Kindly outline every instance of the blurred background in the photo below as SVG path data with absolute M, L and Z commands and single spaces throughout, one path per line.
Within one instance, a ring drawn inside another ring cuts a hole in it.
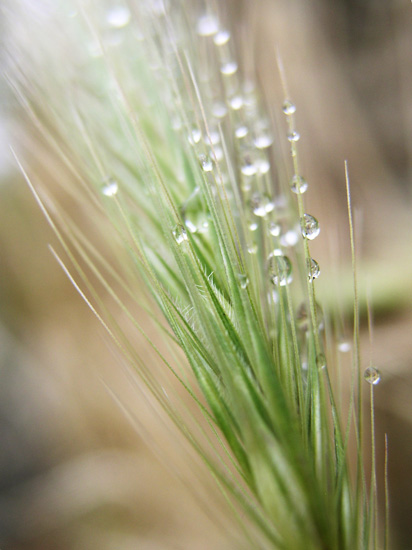
M 5 550 L 82 550 L 229 549 L 235 547 L 206 509 L 214 507 L 217 494 L 211 485 L 204 505 L 167 465 L 171 454 L 180 455 L 174 437 L 131 383 L 120 357 L 111 350 L 103 330 L 56 263 L 46 245 L 55 239 L 9 152 L 9 143 L 18 143 L 31 152 L 34 165 L 41 146 L 23 124 L 19 108 L 5 82 L 1 80 L 2 106 L 0 133 L 0 549 Z M 412 549 L 412 526 L 409 518 L 412 507 L 412 246 L 411 238 L 412 114 L 412 4 L 403 0 L 319 0 L 286 2 L 279 0 L 225 0 L 221 7 L 241 37 L 245 26 L 253 28 L 253 43 L 239 43 L 239 49 L 253 48 L 256 53 L 256 66 L 268 103 L 281 102 L 274 51 L 278 45 L 283 58 L 292 97 L 298 106 L 297 123 L 303 140 L 300 149 L 306 177 L 317 191 L 308 195 L 308 210 L 321 221 L 322 233 L 313 246 L 326 280 L 333 278 L 336 286 L 324 289 L 324 300 L 340 290 L 345 308 L 350 261 L 343 160 L 348 159 L 357 228 L 361 287 L 369 286 L 373 308 L 373 344 L 371 349 L 365 325 L 363 331 L 365 368 L 371 361 L 382 373 L 382 381 L 376 389 L 377 453 L 381 488 L 385 433 L 389 442 L 389 475 L 392 548 L 402 550 Z M 1 1 L 2 51 L 13 50 L 14 21 L 7 0 Z M 52 185 L 55 172 L 66 178 L 63 167 L 48 159 L 48 169 L 41 173 L 46 185 Z M 145 429 L 144 435 L 130 420 L 106 388 L 107 385 Z M 80 228 L 89 225 L 86 213 L 72 207 Z M 185 468 L 186 453 L 171 462 Z M 208 484 L 207 474 L 199 467 L 196 474 Z M 10 62 L 2 54 L 0 63 L 6 71 Z

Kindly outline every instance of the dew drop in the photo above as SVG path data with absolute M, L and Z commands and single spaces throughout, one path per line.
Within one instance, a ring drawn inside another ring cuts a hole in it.
M 236 95 L 229 100 L 229 104 L 232 109 L 236 111 L 241 109 L 243 106 L 243 99 L 241 96 L 237 95 Z
M 377 368 L 373 367 L 368 367 L 364 372 L 364 378 L 368 383 L 372 385 L 376 385 L 380 382 L 381 378 L 381 374 L 379 370 Z
M 338 343 L 338 350 L 343 353 L 348 353 L 351 349 L 351 343 L 346 340 L 340 340 Z
M 245 138 L 248 133 L 248 128 L 245 126 L 238 126 L 235 131 L 235 136 L 239 139 Z
M 247 247 L 247 250 L 249 254 L 256 254 L 258 250 L 258 246 L 254 243 L 253 243 Z
M 224 155 L 223 150 L 221 147 L 216 147 L 216 145 L 213 149 L 214 157 L 217 162 L 221 161 L 223 159 Z M 222 176 L 223 178 L 223 175 Z
M 299 176 L 295 174 L 292 178 L 290 184 L 292 192 L 296 194 L 302 194 L 307 191 L 308 185 L 308 184 L 306 180 L 301 176 Z
M 197 232 L 197 228 L 195 224 L 189 219 L 185 219 L 185 224 L 186 228 L 191 232 L 189 233 L 195 233 Z
M 298 242 L 299 238 L 298 239 L 298 234 L 297 232 L 293 230 L 289 230 L 280 237 L 280 244 L 285 247 L 291 247 L 295 246 Z
M 125 6 L 118 5 L 113 7 L 107 11 L 106 16 L 106 20 L 109 25 L 115 28 L 121 28 L 125 26 L 130 22 L 131 16 L 130 10 Z
M 285 286 L 292 282 L 292 266 L 290 261 L 288 257 L 283 255 L 279 256 L 275 255 L 270 258 L 269 263 L 269 271 L 270 279 L 273 284 L 277 286 Z
M 197 127 L 193 127 L 188 136 L 188 140 L 191 145 L 195 145 L 199 143 L 201 139 L 202 135 L 201 131 Z
M 269 172 L 270 168 L 270 162 L 266 159 L 262 159 L 258 161 L 257 160 L 258 169 L 260 174 L 266 174 Z
M 118 185 L 117 181 L 112 178 L 109 178 L 102 188 L 102 194 L 108 197 L 112 197 L 116 195 L 118 191 Z
M 324 354 L 322 353 L 321 353 L 317 355 L 316 360 L 316 364 L 318 369 L 321 370 L 325 368 L 326 368 L 326 358 Z
M 261 134 L 255 138 L 254 143 L 257 149 L 263 149 L 267 148 L 271 146 L 273 142 L 273 137 L 268 134 Z
M 221 66 L 221 73 L 225 76 L 230 76 L 236 73 L 238 69 L 238 64 L 234 61 L 230 61 L 225 63 Z
M 311 313 L 309 305 L 305 302 L 302 302 L 297 310 L 296 316 L 296 320 L 297 326 L 301 331 L 306 333 L 310 330 L 311 326 Z M 320 305 L 316 302 L 315 307 L 317 330 L 322 330 L 324 327 L 324 318 L 322 309 Z
M 199 159 L 201 167 L 204 172 L 211 172 L 213 169 L 213 164 L 211 159 L 207 156 L 202 154 L 202 155 L 199 156 Z
M 215 35 L 213 40 L 214 40 L 215 45 L 220 46 L 227 44 L 230 39 L 230 32 L 226 30 L 221 30 Z
M 320 273 L 320 268 L 318 263 L 312 258 L 310 258 L 307 263 L 308 269 L 308 278 L 310 282 L 311 282 L 319 277 Z
M 295 113 L 296 111 L 296 106 L 290 100 L 286 100 L 283 105 L 282 108 L 283 112 L 287 115 L 291 115 Z
M 187 234 L 185 229 L 182 225 L 178 224 L 179 225 L 176 225 L 172 232 L 173 235 L 177 243 L 177 244 L 181 244 L 184 241 L 188 240 Z
M 318 220 L 314 217 L 306 213 L 300 219 L 302 236 L 307 239 L 312 240 L 316 238 L 319 235 L 320 231 Z
M 274 205 L 272 201 L 269 196 L 263 194 L 255 193 L 251 199 L 251 206 L 253 214 L 259 217 L 264 217 L 274 209 Z
M 218 131 L 210 131 L 208 135 L 207 133 L 204 137 L 204 140 L 205 144 L 210 146 L 218 144 L 220 141 L 220 136 Z
M 238 277 L 240 283 L 240 287 L 243 289 L 246 289 L 249 284 L 249 280 L 247 276 L 244 274 L 239 274 Z
M 227 108 L 224 104 L 220 102 L 215 102 L 212 108 L 212 112 L 213 116 L 219 119 L 220 119 L 226 116 L 227 112 Z
M 248 158 L 246 158 L 244 163 L 241 167 L 241 171 L 243 175 L 248 176 L 252 176 L 256 174 L 257 172 L 257 167 L 255 163 L 253 162 Z
M 296 131 L 292 131 L 292 132 L 288 134 L 287 138 L 290 143 L 299 141 L 300 137 L 300 133 Z
M 254 222 L 253 222 L 249 224 L 249 228 L 252 232 L 257 230 L 258 228 L 258 223 Z
M 277 223 L 272 221 L 269 225 L 269 232 L 271 236 L 277 237 L 279 236 L 281 231 L 281 227 L 280 224 Z
M 219 25 L 218 21 L 216 17 L 212 15 L 207 14 L 202 16 L 198 20 L 196 30 L 198 35 L 206 37 L 215 35 L 219 29 Z

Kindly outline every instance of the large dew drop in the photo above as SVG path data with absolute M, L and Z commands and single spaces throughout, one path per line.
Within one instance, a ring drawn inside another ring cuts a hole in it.
M 117 181 L 110 177 L 102 188 L 102 194 L 108 197 L 112 197 L 116 195 L 118 191 L 118 185 Z
M 301 225 L 302 236 L 308 240 L 312 240 L 316 238 L 320 233 L 320 229 L 319 224 L 316 218 L 310 215 L 305 213 L 302 217 L 300 221 Z
M 301 194 L 305 193 L 308 187 L 308 184 L 306 180 L 301 176 L 295 174 L 292 178 L 290 184 L 292 192 L 296 194 Z
M 312 258 L 310 258 L 307 263 L 308 265 L 308 278 L 310 282 L 311 282 L 319 277 L 320 273 L 320 268 L 318 263 Z
M 364 372 L 364 377 L 367 382 L 372 385 L 376 385 L 380 382 L 381 378 L 381 374 L 380 374 L 379 370 L 374 367 L 368 367 Z
M 188 240 L 187 234 L 185 229 L 182 225 L 178 224 L 179 225 L 176 225 L 172 232 L 173 235 L 177 243 L 177 244 L 181 244 L 184 241 Z
M 277 286 L 285 286 L 292 282 L 292 264 L 287 256 L 281 256 L 275 255 L 269 258 L 269 273 L 270 279 L 273 284 Z

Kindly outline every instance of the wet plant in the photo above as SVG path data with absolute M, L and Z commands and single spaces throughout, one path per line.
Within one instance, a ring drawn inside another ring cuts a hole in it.
M 19 163 L 36 198 L 61 243 L 62 253 L 52 253 L 147 387 L 202 458 L 239 518 L 242 546 L 249 548 L 272 548 L 288 550 L 378 548 L 376 475 L 373 463 L 371 482 L 365 474 L 358 303 L 355 291 L 352 392 L 345 417 L 339 404 L 334 368 L 341 343 L 326 320 L 341 315 L 331 303 L 325 319 L 315 294 L 320 268 L 310 251 L 310 242 L 321 234 L 318 220 L 305 209 L 304 195 L 313 189 L 302 173 L 298 152 L 299 133 L 296 127 L 296 108 L 289 93 L 281 61 L 277 60 L 284 97 L 283 105 L 267 107 L 253 75 L 244 66 L 228 21 L 212 4 L 144 0 L 109 5 L 99 2 L 70 7 L 63 2 L 53 14 L 65 30 L 52 53 L 37 37 L 39 56 L 31 57 L 27 47 L 19 50 L 19 66 L 8 78 L 35 127 L 53 154 L 59 157 L 71 175 L 71 184 L 65 188 L 92 216 L 107 218 L 117 243 L 130 254 L 131 265 L 108 263 L 55 200 L 50 201 L 34 184 L 19 154 Z M 97 288 L 102 288 L 151 344 L 164 368 L 172 372 L 187 391 L 211 432 L 206 440 L 192 432 L 150 368 L 138 354 L 101 298 Z M 140 300 L 141 280 L 152 296 L 145 304 L 172 353 L 165 355 L 133 315 L 130 303 Z M 365 380 L 374 388 L 381 376 L 372 366 L 365 371 Z M 356 463 L 352 473 L 347 452 L 350 440 L 356 446 Z M 273 108 L 284 115 L 284 127 L 274 127 Z M 349 184 L 347 177 L 352 249 L 355 256 Z M 280 138 L 289 147 L 290 156 L 284 159 Z

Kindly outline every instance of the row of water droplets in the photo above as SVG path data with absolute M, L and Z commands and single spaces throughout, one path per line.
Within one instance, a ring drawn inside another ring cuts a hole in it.
M 292 262 L 282 250 L 298 243 L 298 233 L 293 228 L 282 232 L 282 225 L 273 215 L 281 211 L 284 200 L 282 196 L 274 200 L 270 191 L 270 173 L 271 167 L 268 152 L 273 143 L 268 121 L 260 114 L 254 86 L 250 81 L 241 87 L 238 75 L 239 68 L 230 47 L 231 35 L 229 31 L 221 28 L 217 16 L 206 14 L 198 19 L 196 30 L 199 37 L 211 40 L 217 51 L 225 99 L 214 99 L 208 107 L 209 132 L 202 131 L 197 121 L 188 129 L 187 142 L 196 150 L 201 170 L 212 182 L 217 163 L 224 183 L 230 180 L 222 142 L 222 128 L 225 120 L 229 115 L 233 141 L 225 145 L 237 156 L 237 162 L 232 163 L 239 169 L 240 187 L 249 207 L 250 217 L 248 227 L 251 233 L 257 230 L 260 222 L 266 221 L 266 232 L 276 239 L 279 245 L 268 255 L 268 271 L 270 281 L 276 286 L 286 286 L 292 282 Z M 209 224 L 207 213 L 199 197 L 200 190 L 197 186 L 180 208 L 184 224 L 177 224 L 171 231 L 178 245 L 188 240 L 188 233 L 207 233 Z M 288 98 L 281 107 L 288 121 L 287 138 L 290 144 L 294 170 L 289 186 L 293 193 L 300 196 L 308 190 L 308 183 L 298 170 L 297 155 L 297 143 L 301 136 L 294 126 L 295 105 Z M 300 219 L 300 233 L 307 242 L 315 239 L 320 233 L 319 223 L 314 216 L 304 212 Z M 115 28 L 119 29 L 129 24 L 131 15 L 126 6 L 117 6 L 107 13 L 107 22 Z M 307 260 L 308 281 L 311 282 L 320 276 L 320 265 L 310 256 Z M 114 178 L 108 178 L 101 190 L 106 197 L 114 197 L 118 191 L 118 183 Z M 365 380 L 372 385 L 379 383 L 381 377 L 378 370 L 371 366 L 364 372 Z M 244 273 L 238 273 L 239 284 L 242 289 L 246 289 L 250 278 Z M 247 247 L 248 254 L 256 254 L 258 250 L 256 243 L 250 241 Z M 326 365 L 324 353 L 318 353 L 317 362 L 320 369 Z M 338 344 L 339 351 L 346 352 L 351 348 L 347 341 L 343 341 Z M 182 124 L 174 121 L 175 130 L 181 130 Z M 318 327 L 322 327 L 322 321 L 318 319 Z
M 226 102 L 213 101 L 209 107 L 209 123 L 211 130 L 205 136 L 196 125 L 189 131 L 188 141 L 192 146 L 201 150 L 202 142 L 212 150 L 208 154 L 203 151 L 198 154 L 201 169 L 209 176 L 215 169 L 215 164 L 219 164 L 219 168 L 225 184 L 229 179 L 229 161 L 232 169 L 237 170 L 236 184 L 241 194 L 249 231 L 246 236 L 246 249 L 249 254 L 257 254 L 258 246 L 253 239 L 253 234 L 261 223 L 270 237 L 277 239 L 277 246 L 268 255 L 268 269 L 271 282 L 277 286 L 284 286 L 292 281 L 292 270 L 289 258 L 282 253 L 282 248 L 293 246 L 298 243 L 299 237 L 295 229 L 282 230 L 282 226 L 279 222 L 279 213 L 286 208 L 287 202 L 283 196 L 273 199 L 273 187 L 271 176 L 270 149 L 273 143 L 269 121 L 261 114 L 255 89 L 251 82 L 241 85 L 238 73 L 239 69 L 229 46 L 231 38 L 229 31 L 220 29 L 217 17 L 210 15 L 204 15 L 198 20 L 197 29 L 198 35 L 211 41 L 217 49 L 217 54 Z M 301 231 L 304 238 L 313 239 L 319 234 L 318 222 L 312 216 L 306 215 L 301 222 Z M 230 135 L 225 135 L 226 147 L 229 152 L 229 159 L 224 157 L 221 145 L 221 137 L 218 129 L 223 127 L 225 119 L 229 119 Z M 189 218 L 185 218 L 186 228 L 191 232 L 201 232 L 207 228 L 207 224 L 202 228 L 196 227 Z M 242 288 L 246 288 L 248 279 L 245 275 L 239 274 Z M 317 276 L 315 266 L 311 264 L 312 279 Z M 296 140 L 297 134 L 290 138 Z M 184 240 L 179 237 L 180 243 Z
M 300 134 L 295 127 L 294 115 L 296 111 L 296 106 L 288 98 L 283 105 L 283 111 L 287 118 L 288 122 L 288 133 L 287 138 L 290 144 L 291 154 L 293 162 L 294 172 L 290 182 L 290 188 L 292 192 L 298 196 L 298 201 L 301 212 L 303 208 L 303 201 L 301 195 L 305 193 L 308 188 L 308 184 L 304 177 L 300 174 L 298 161 L 297 144 L 300 138 Z M 316 238 L 320 232 L 319 222 L 311 214 L 303 213 L 300 220 L 302 235 L 306 241 L 305 250 L 306 248 L 308 277 L 309 283 L 319 277 L 320 273 L 320 268 L 318 263 L 310 256 L 308 242 Z M 364 372 L 364 380 L 372 386 L 377 385 L 381 379 L 381 373 L 377 368 L 371 365 Z M 319 305 L 315 301 L 312 314 L 316 325 L 316 331 L 323 328 L 323 315 Z M 318 369 L 322 369 L 326 367 L 327 363 L 325 354 L 320 349 L 319 341 L 318 340 L 316 362 Z M 351 346 L 346 339 L 341 339 L 337 345 L 338 351 L 342 353 L 350 352 Z M 306 308 L 306 304 L 302 304 L 297 317 L 298 323 L 303 319 L 306 324 L 309 316 Z M 290 262 L 286 262 L 288 271 Z M 314 290 L 312 294 L 314 301 L 315 297 Z M 284 265 L 286 260 L 282 260 Z

